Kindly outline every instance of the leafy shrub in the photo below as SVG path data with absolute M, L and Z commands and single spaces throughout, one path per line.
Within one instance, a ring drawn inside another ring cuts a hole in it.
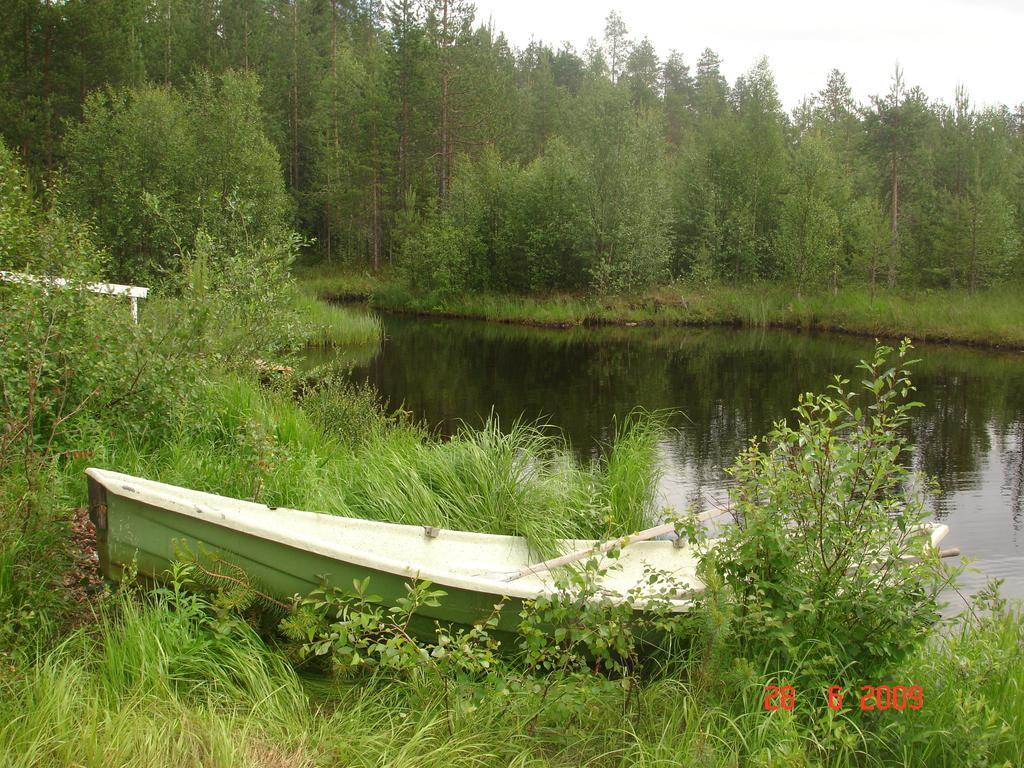
M 297 292 L 289 269 L 302 242 L 298 235 L 282 233 L 273 238 L 243 244 L 229 240 L 217 240 L 200 229 L 191 248 L 183 253 L 180 273 L 170 276 L 166 284 L 179 299 L 166 307 L 171 316 L 163 320 L 169 327 L 181 322 L 193 325 L 193 333 L 202 339 L 204 349 L 229 366 L 251 368 L 256 359 L 276 360 L 300 349 L 305 335 L 302 318 L 292 301 Z
M 20 267 L 26 253 L 32 249 L 37 234 L 32 222 L 34 205 L 29 189 L 26 175 L 10 151 L 0 140 L 0 263 L 6 269 Z
M 528 290 L 536 292 L 555 290 L 576 290 L 586 287 L 586 264 L 580 241 L 585 224 L 585 208 L 581 203 L 583 190 L 577 155 L 563 139 L 554 136 L 546 145 L 543 154 L 524 169 L 521 231 L 525 244 L 525 259 L 528 276 Z
M 400 266 L 405 281 L 418 290 L 433 295 L 441 302 L 468 287 L 475 244 L 472 235 L 444 214 L 432 216 L 424 225 L 417 236 L 409 238 L 404 242 Z
M 799 679 L 807 689 L 852 681 L 876 680 L 922 641 L 938 617 L 936 598 L 941 572 L 935 554 L 923 556 L 919 527 L 925 516 L 921 481 L 904 463 L 907 444 L 899 432 L 917 403 L 906 401 L 913 389 L 906 366 L 911 345 L 907 339 L 896 349 L 878 345 L 873 358 L 860 364 L 866 375 L 861 396 L 847 389 L 848 380 L 837 376 L 830 395 L 805 394 L 799 399 L 794 427 L 780 421 L 763 441 L 754 439 L 730 471 L 736 484 L 731 491 L 736 521 L 709 551 L 701 566 L 710 583 L 722 582 L 723 589 L 712 598 L 726 615 L 726 629 L 738 655 Z
M 462 158 L 443 208 L 430 213 L 421 227 L 414 231 L 403 224 L 403 275 L 406 285 L 445 299 L 462 290 L 510 292 L 590 289 L 598 294 L 641 290 L 668 276 L 670 253 L 667 177 L 661 128 L 653 118 L 628 116 L 628 96 L 608 84 L 587 83 L 574 112 L 573 143 L 553 137 L 542 155 L 525 166 L 503 160 L 491 149 L 474 159 Z
M 521 685 L 537 676 L 603 675 L 622 680 L 640 672 L 640 655 L 653 649 L 652 642 L 680 636 L 687 626 L 671 610 L 671 599 L 679 592 L 679 584 L 653 570 L 619 602 L 606 597 L 599 582 L 615 565 L 618 549 L 589 560 L 579 568 L 562 568 L 553 593 L 525 603 L 520 610 L 516 640 L 504 648 L 496 633 L 501 613 L 509 608 L 506 598 L 498 601 L 491 612 L 467 627 L 427 624 L 416 616 L 420 608 L 441 606 L 448 594 L 425 580 L 406 584 L 406 595 L 385 607 L 380 596 L 373 595 L 369 577 L 353 582 L 351 589 L 321 588 L 296 601 L 295 611 L 281 622 L 281 629 L 295 645 L 294 650 L 300 660 L 322 657 L 343 677 L 383 669 L 402 676 L 427 667 L 442 678 L 468 676 L 479 680 L 493 671 Z
M 448 671 L 438 663 L 455 661 L 455 656 L 450 651 L 453 644 L 457 647 L 471 630 L 451 630 L 438 626 L 434 642 L 414 637 L 411 626 L 420 608 L 438 606 L 447 593 L 441 589 L 433 589 L 429 581 L 408 583 L 406 594 L 389 607 L 382 606 L 380 597 L 370 593 L 369 577 L 353 582 L 352 590 L 332 589 L 317 590 L 298 602 L 296 613 L 282 622 L 282 628 L 290 639 L 299 643 L 297 651 L 300 658 L 321 657 L 328 659 L 336 672 L 346 675 L 382 668 L 401 676 L 428 665 L 441 675 Z M 473 664 L 467 659 L 461 660 L 459 665 L 479 670 L 488 666 L 494 646 L 484 628 L 497 625 L 494 616 L 475 627 L 483 655 Z
M 188 327 L 163 328 L 133 323 L 126 298 L 95 294 L 85 287 L 100 278 L 107 255 L 94 245 L 92 228 L 59 211 L 59 205 L 42 212 L 28 196 L 23 183 L 15 182 L 0 187 L 0 223 L 6 233 L 17 233 L 17 251 L 0 248 L 0 267 L 33 275 L 36 282 L 0 283 L 0 425 L 0 587 L 0 620 L 5 628 L 26 627 L 26 615 L 32 615 L 34 625 L 46 625 L 48 609 L 62 602 L 63 591 L 47 591 L 60 576 L 67 549 L 67 495 L 61 467 L 91 456 L 105 435 L 118 431 L 140 441 L 164 438 L 178 402 L 192 393 L 195 370 Z M 17 177 L 18 171 L 0 146 L 0 162 Z M 48 281 L 56 278 L 68 281 L 61 288 Z
M 302 408 L 318 427 L 345 444 L 354 446 L 362 444 L 374 436 L 380 436 L 384 430 L 394 422 L 394 418 L 387 415 L 379 394 L 370 384 L 356 384 L 340 373 L 333 372 L 317 380 L 302 393 L 299 401 Z
M 10 460 L 17 445 L 22 466 L 29 456 L 44 461 L 63 451 L 85 448 L 82 431 L 97 425 L 131 427 L 135 433 L 160 432 L 174 403 L 189 392 L 193 374 L 189 336 L 178 336 L 179 328 L 161 329 L 147 323 L 133 324 L 126 299 L 97 294 L 86 289 L 88 283 L 99 280 L 108 257 L 94 244 L 92 228 L 52 208 L 43 212 L 16 195 L 0 197 L 0 218 L 23 233 L 23 246 L 16 259 L 0 261 L 0 268 L 14 268 L 34 276 L 40 283 L 0 283 L 5 311 L 0 316 L 0 374 L 2 378 L 2 415 L 9 428 L 4 432 L 1 455 Z M 68 281 L 65 287 L 55 287 L 44 283 L 54 277 Z
M 82 219 L 94 219 L 99 239 L 112 253 L 111 274 L 123 281 L 149 284 L 160 271 L 174 269 L 185 245 L 193 242 L 201 230 L 225 247 L 226 252 L 240 251 L 264 240 L 276 240 L 285 230 L 291 212 L 277 154 L 263 130 L 259 82 L 250 74 L 229 72 L 217 78 L 198 73 L 189 88 L 180 91 L 157 85 L 92 93 L 85 101 L 82 122 L 70 126 L 64 144 L 67 166 L 65 203 Z

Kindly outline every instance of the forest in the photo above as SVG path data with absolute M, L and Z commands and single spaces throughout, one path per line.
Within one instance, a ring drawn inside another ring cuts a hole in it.
M 686 279 L 698 285 L 776 282 L 801 290 L 954 288 L 970 292 L 1021 278 L 1024 268 L 1024 107 L 973 105 L 967 83 L 948 94 L 925 94 L 899 66 L 866 103 L 857 102 L 843 73 L 835 70 L 790 113 L 783 109 L 768 60 L 760 59 L 730 84 L 714 50 L 674 52 L 661 59 L 648 38 L 635 39 L 615 11 L 583 51 L 536 41 L 520 51 L 500 31 L 479 23 L 465 0 L 219 0 L 129 0 L 117 2 L 10 0 L 0 36 L 0 132 L 42 190 L 61 180 L 62 205 L 94 221 L 110 255 L 109 276 L 140 283 L 167 268 L 201 228 L 237 219 L 242 205 L 257 238 L 270 226 L 301 232 L 304 261 L 377 271 L 386 267 L 415 289 L 440 297 L 462 292 L 615 294 Z

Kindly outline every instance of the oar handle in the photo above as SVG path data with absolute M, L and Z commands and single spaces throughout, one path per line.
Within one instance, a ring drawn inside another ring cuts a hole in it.
M 526 566 L 514 572 L 502 580 L 508 582 L 514 581 L 528 575 L 542 573 L 567 564 L 578 561 L 590 556 L 607 552 L 616 547 L 624 547 L 634 542 L 649 540 L 676 530 L 677 523 L 673 522 L 660 525 L 602 543 L 596 547 L 580 550 L 570 553 L 535 564 Z M 730 510 L 728 508 L 702 513 L 696 516 L 698 521 L 702 522 L 719 516 Z
M 570 553 L 519 569 L 504 580 L 510 582 L 531 574 L 541 573 L 582 559 L 590 555 L 607 552 L 617 546 L 624 546 L 633 541 L 640 541 L 650 539 L 675 530 L 675 523 L 667 523 L 630 535 L 601 543 L 599 546 Z

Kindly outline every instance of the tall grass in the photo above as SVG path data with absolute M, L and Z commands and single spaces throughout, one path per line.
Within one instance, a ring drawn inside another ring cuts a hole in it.
M 206 394 L 184 409 L 173 438 L 156 447 L 136 444 L 119 438 L 101 446 L 92 461 L 115 469 L 197 489 L 284 506 L 385 521 L 527 537 L 537 552 L 554 553 L 556 540 L 621 535 L 643 527 L 652 517 L 656 464 L 653 448 L 664 425 L 659 419 L 634 414 L 624 421 L 605 461 L 581 465 L 572 456 L 560 435 L 548 428 L 518 422 L 504 427 L 493 417 L 481 429 L 461 428 L 448 440 L 436 439 L 410 424 L 388 424 L 385 416 L 360 420 L 354 429 L 324 430 L 331 421 L 321 402 L 312 415 L 287 396 L 261 389 L 238 378 L 225 378 L 208 385 Z
M 554 539 L 592 537 L 600 532 L 599 497 L 592 473 L 572 460 L 562 441 L 537 427 L 516 422 L 504 431 L 493 416 L 481 429 L 462 428 L 447 442 L 424 441 L 410 433 L 390 435 L 367 447 L 364 453 L 353 456 L 345 483 L 345 498 L 349 509 L 359 516 L 396 522 L 414 522 L 455 529 L 525 536 L 539 551 L 553 552 Z
M 843 331 L 872 336 L 894 337 L 908 335 L 918 341 L 948 341 L 1001 346 L 1024 347 L 1024 308 L 1019 300 L 1019 290 L 992 289 L 972 295 L 964 291 L 909 291 L 897 293 L 881 290 L 874 293 L 865 288 L 845 288 L 836 295 L 823 291 L 800 294 L 789 288 L 767 285 L 753 288 L 715 287 L 705 291 L 665 290 L 654 293 L 648 302 L 641 302 L 643 313 L 659 322 L 725 323 L 763 327 L 773 326 Z M 604 310 L 610 318 L 616 313 L 617 306 L 613 304 Z
M 348 299 L 368 299 L 375 287 L 386 277 L 371 274 L 368 270 L 360 270 L 334 265 L 320 265 L 316 266 L 298 267 L 293 271 L 298 282 L 306 293 L 329 300 Z
M 353 346 L 378 345 L 383 336 L 383 329 L 379 318 L 369 312 L 331 304 L 301 293 L 296 293 L 295 304 L 304 324 L 303 335 L 306 345 L 313 347 Z
M 124 596 L 104 615 L 95 629 L 77 631 L 15 679 L 5 681 L 0 710 L 0 763 L 8 766 L 123 765 L 251 765 L 248 755 L 264 740 L 286 753 L 302 729 L 295 730 L 308 706 L 291 669 L 249 630 L 240 629 L 229 638 L 206 630 L 204 616 L 198 609 L 159 601 L 143 606 Z
M 623 687 L 603 685 L 581 691 L 582 679 L 550 680 L 545 686 L 505 689 L 467 680 L 446 693 L 432 677 L 366 678 L 356 684 L 300 677 L 282 655 L 241 623 L 225 627 L 212 622 L 201 599 L 172 592 L 143 601 L 121 593 L 102 609 L 96 626 L 79 629 L 33 664 L 0 676 L 0 764 L 11 768 L 120 765 L 287 768 L 314 766 L 724 766 L 937 766 L 1020 765 L 1024 755 L 1022 627 L 1019 614 L 1003 613 L 928 645 L 888 682 L 922 684 L 926 698 L 922 710 L 863 714 L 853 708 L 833 720 L 807 703 L 801 713 L 765 712 L 762 706 L 765 678 L 737 667 L 713 685 L 699 684 L 699 669 L 681 667 L 679 676 L 651 680 L 629 696 Z
M 660 466 L 657 460 L 657 449 L 667 430 L 668 415 L 661 412 L 649 413 L 638 410 L 626 415 L 616 425 L 615 436 L 604 461 L 603 481 L 607 505 L 616 528 L 636 531 L 650 525 L 656 516 L 657 489 L 660 476 Z
M 1019 606 L 1008 610 L 1004 608 L 964 620 L 947 633 L 936 637 L 900 670 L 903 679 L 923 687 L 926 702 L 915 718 L 907 718 L 905 713 L 889 712 L 878 719 L 878 751 L 888 764 L 936 766 L 955 765 L 1024 765 L 1024 617 Z

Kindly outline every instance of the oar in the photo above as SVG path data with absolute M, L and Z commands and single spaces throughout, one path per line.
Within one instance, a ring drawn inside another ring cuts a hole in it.
M 578 561 L 590 556 L 607 552 L 617 547 L 625 547 L 634 542 L 649 540 L 661 535 L 673 532 L 677 529 L 677 523 L 667 523 L 604 542 L 595 547 L 577 551 L 521 568 L 509 574 L 494 575 L 497 579 L 506 582 L 511 582 L 528 575 L 541 573 L 574 562 Z M 696 516 L 698 521 L 706 521 L 725 513 L 729 509 L 724 509 L 703 513 Z
M 938 558 L 946 558 L 957 557 L 961 555 L 961 551 L 959 547 L 952 548 L 938 550 Z M 907 559 L 916 562 L 922 559 L 915 556 L 912 556 Z

